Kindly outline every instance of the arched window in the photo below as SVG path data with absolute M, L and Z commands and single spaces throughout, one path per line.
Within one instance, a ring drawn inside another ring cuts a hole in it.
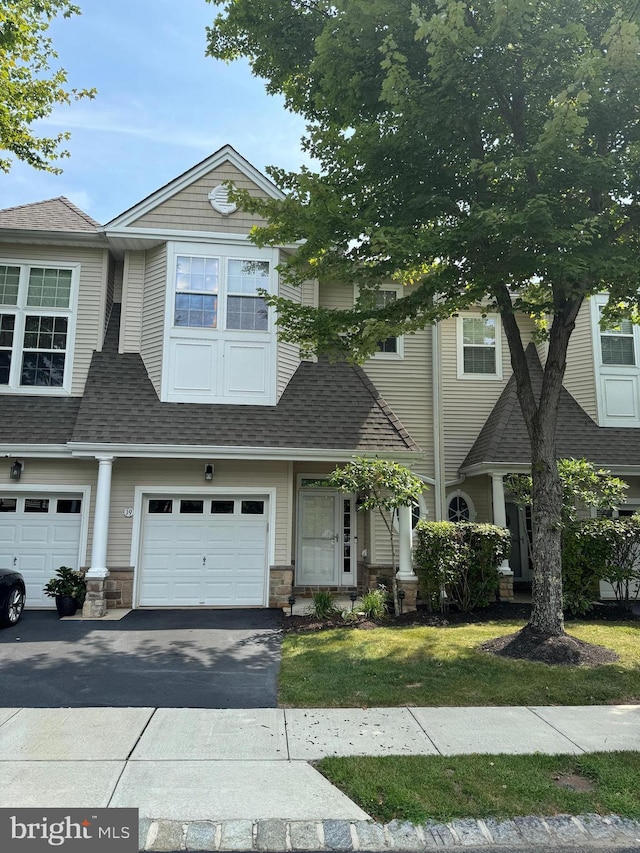
M 472 502 L 468 495 L 462 492 L 458 491 L 448 496 L 447 504 L 447 519 L 452 522 L 473 521 L 475 518 L 475 510 Z

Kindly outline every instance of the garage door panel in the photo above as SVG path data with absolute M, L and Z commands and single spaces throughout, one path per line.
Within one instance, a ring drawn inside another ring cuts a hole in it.
M 234 505 L 234 513 L 211 512 L 212 503 L 211 499 L 203 499 L 203 513 L 179 513 L 182 498 L 171 498 L 175 512 L 162 515 L 146 514 L 142 540 L 141 570 L 139 602 L 143 606 L 203 606 L 254 606 L 263 604 L 267 572 L 267 524 L 262 518 L 258 522 L 240 512 L 242 498 L 216 498 L 216 507 L 222 500 Z M 159 589 L 156 583 L 156 574 L 170 575 Z M 195 497 L 189 504 L 193 505 L 200 498 Z
M 48 544 L 50 540 L 51 532 L 50 528 L 48 524 L 25 524 L 20 527 L 18 541 L 21 546 L 26 545 L 32 545 L 36 543 L 44 544 Z

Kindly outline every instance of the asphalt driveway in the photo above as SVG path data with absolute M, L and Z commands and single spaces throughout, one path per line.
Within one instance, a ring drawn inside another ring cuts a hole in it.
M 59 620 L 55 611 L 26 611 L 18 625 L 0 631 L 0 707 L 175 707 L 210 708 L 263 708 L 276 706 L 276 681 L 280 663 L 281 631 L 281 610 L 134 610 L 118 621 L 87 621 Z

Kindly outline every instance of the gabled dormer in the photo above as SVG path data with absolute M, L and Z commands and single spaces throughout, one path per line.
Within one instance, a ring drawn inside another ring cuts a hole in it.
M 249 241 L 250 229 L 264 221 L 248 214 L 229 201 L 225 181 L 261 197 L 282 198 L 279 189 L 228 145 L 110 222 L 105 228 L 110 244 L 122 260 L 123 289 L 123 315 L 119 345 L 120 352 L 140 352 L 160 400 L 167 402 L 188 402 L 274 405 L 299 363 L 297 347 L 277 343 L 274 314 L 257 291 L 278 292 L 280 249 L 258 248 Z M 298 291 L 287 296 L 301 299 Z

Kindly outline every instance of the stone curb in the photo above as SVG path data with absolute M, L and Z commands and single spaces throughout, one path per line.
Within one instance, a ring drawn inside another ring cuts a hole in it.
M 385 825 L 369 821 L 325 820 L 321 821 L 289 821 L 278 819 L 259 820 L 199 821 L 186 822 L 144 819 L 140 820 L 140 850 L 158 853 L 175 853 L 182 850 L 191 853 L 209 853 L 216 851 L 227 853 L 281 853 L 311 851 L 326 851 L 330 853 L 347 853 L 351 851 L 420 853 L 442 848 L 503 847 L 546 845 L 557 847 L 585 846 L 598 843 L 597 851 L 618 844 L 640 843 L 640 822 L 613 815 L 603 817 L 593 813 L 579 816 L 559 815 L 551 817 L 520 817 L 505 821 L 466 819 L 444 823 L 430 822 L 420 825 L 395 820 Z

